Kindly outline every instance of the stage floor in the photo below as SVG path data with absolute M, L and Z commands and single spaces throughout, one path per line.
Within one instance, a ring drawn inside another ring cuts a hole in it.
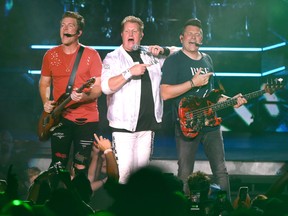
M 230 178 L 231 190 L 232 199 L 236 196 L 240 186 L 248 186 L 250 191 L 251 197 L 261 193 L 265 193 L 272 184 L 284 173 L 288 170 L 287 160 L 288 152 L 288 133 L 266 133 L 258 134 L 223 132 L 225 147 L 227 166 Z M 171 136 L 158 134 L 155 139 L 154 151 L 151 160 L 151 164 L 158 166 L 163 168 L 165 172 L 177 175 L 177 160 L 175 143 L 172 134 Z M 50 143 L 49 141 L 38 144 L 39 149 L 34 158 L 30 158 L 29 166 L 37 166 L 43 170 L 47 168 L 50 162 Z M 197 154 L 197 159 L 194 167 L 194 171 L 200 170 L 212 175 L 210 167 L 201 145 L 200 144 Z M 287 186 L 283 191 L 287 194 Z
M 269 188 L 283 173 L 287 172 L 288 168 L 287 162 L 288 158 L 288 133 L 241 133 L 223 132 L 225 147 L 227 169 L 230 177 L 231 191 L 232 198 L 236 196 L 240 186 L 248 186 L 250 190 L 250 195 L 255 196 L 261 193 L 265 193 Z M 177 158 L 175 144 L 172 135 L 169 139 L 166 135 L 165 137 L 157 137 L 155 141 L 154 151 L 151 164 L 162 167 L 166 172 L 170 172 L 177 175 Z M 197 154 L 197 159 L 194 167 L 194 171 L 200 170 L 212 175 L 211 170 L 208 162 L 202 147 L 200 144 Z M 283 192 L 287 194 L 287 187 L 285 187 Z
M 286 162 L 288 159 L 288 133 L 241 133 L 223 132 L 224 141 L 226 156 L 226 161 L 234 161 L 257 162 Z M 153 155 L 152 159 L 158 159 L 173 160 L 177 159 L 175 143 L 173 136 L 156 136 Z M 203 151 L 202 145 L 200 145 L 197 155 L 197 160 L 206 160 L 206 157 Z

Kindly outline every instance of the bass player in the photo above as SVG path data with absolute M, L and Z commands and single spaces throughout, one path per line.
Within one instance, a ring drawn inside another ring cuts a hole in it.
M 187 177 L 193 172 L 196 152 L 200 143 L 202 143 L 204 148 L 205 153 L 209 161 L 212 172 L 215 179 L 215 183 L 219 185 L 222 190 L 226 190 L 229 198 L 230 194 L 230 187 L 229 178 L 225 162 L 224 145 L 220 126 L 208 125 L 204 122 L 204 126 L 198 132 L 197 136 L 191 137 L 184 136 L 179 123 L 178 107 L 181 99 L 192 95 L 201 98 L 206 97 L 212 90 L 214 86 L 213 71 L 213 64 L 210 56 L 199 51 L 199 47 L 202 45 L 203 33 L 200 19 L 189 19 L 184 25 L 179 37 L 182 44 L 182 49 L 173 55 L 169 56 L 164 63 L 162 68 L 161 93 L 163 100 L 173 99 L 173 117 L 176 123 L 175 130 L 175 137 L 177 149 L 178 163 L 178 177 L 183 181 L 185 194 L 188 194 Z M 234 97 L 237 98 L 236 103 L 233 107 L 239 107 L 248 101 L 239 94 Z M 214 102 L 225 100 L 229 97 L 220 94 Z

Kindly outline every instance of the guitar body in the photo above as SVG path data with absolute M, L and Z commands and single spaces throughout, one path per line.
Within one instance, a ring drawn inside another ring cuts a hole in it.
M 183 135 L 189 138 L 193 138 L 196 137 L 204 126 L 216 126 L 223 122 L 221 118 L 216 117 L 215 112 L 211 109 L 204 109 L 209 106 L 217 102 L 222 93 L 220 90 L 213 90 L 207 97 L 203 98 L 199 98 L 195 96 L 190 96 L 182 98 L 179 104 L 178 108 L 178 112 L 180 127 Z
M 65 94 L 63 94 L 56 102 L 54 110 L 50 113 L 43 111 L 40 117 L 38 124 L 38 136 L 40 141 L 45 141 L 49 139 L 51 134 L 51 129 L 57 125 L 59 124 L 61 113 L 60 111 L 57 111 L 60 104 L 67 99 L 67 95 Z M 68 97 L 70 97 L 69 94 Z
M 38 124 L 38 129 L 37 133 L 40 141 L 45 141 L 49 139 L 52 131 L 56 128 L 60 121 L 61 115 L 67 104 L 72 100 L 70 96 L 64 93 L 64 94 L 60 96 L 60 97 L 57 101 L 56 100 L 55 107 L 51 113 L 48 113 L 44 111 L 43 112 L 40 117 Z M 77 93 L 81 93 L 85 88 L 92 88 L 93 84 L 95 83 L 96 79 L 95 77 L 92 77 L 83 84 L 80 88 L 76 90 Z
M 196 137 L 204 126 L 216 126 L 223 122 L 221 118 L 216 117 L 216 111 L 223 109 L 227 107 L 237 105 L 237 98 L 230 98 L 224 101 L 218 102 L 219 98 L 221 97 L 222 91 L 217 89 L 210 92 L 208 96 L 203 98 L 199 98 L 194 96 L 190 96 L 182 98 L 179 104 L 178 109 L 178 114 L 180 125 L 183 135 L 189 138 L 193 138 Z M 272 94 L 277 89 L 283 88 L 283 78 L 276 78 L 266 84 L 264 89 L 253 92 L 243 95 L 246 100 L 260 96 L 266 93 Z
M 38 132 L 37 130 L 38 136 L 40 141 L 45 141 L 49 139 L 50 137 L 50 130 L 54 124 L 56 124 L 52 115 L 51 114 L 44 111 L 43 111 L 40 117 L 38 124 Z

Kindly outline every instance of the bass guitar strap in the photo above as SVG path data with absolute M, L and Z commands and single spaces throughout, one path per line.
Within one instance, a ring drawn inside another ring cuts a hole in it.
M 223 84 L 222 84 L 220 79 L 216 76 L 216 73 L 214 73 L 214 70 L 212 60 L 210 56 L 205 53 L 202 53 L 204 61 L 212 68 L 212 71 L 214 74 L 212 77 L 214 79 L 212 83 L 211 81 L 211 89 L 219 88 L 224 94 L 225 92 L 225 90 Z M 215 87 L 214 84 L 215 81 L 217 81 L 218 87 Z
M 72 89 L 76 75 L 76 73 L 81 57 L 84 50 L 84 46 L 80 45 L 80 47 L 77 54 L 73 68 L 68 84 L 66 88 L 66 93 L 64 94 L 68 95 L 71 94 Z

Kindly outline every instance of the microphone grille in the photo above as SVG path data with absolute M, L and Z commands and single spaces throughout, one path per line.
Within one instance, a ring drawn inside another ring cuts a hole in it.
M 141 47 L 139 45 L 135 44 L 134 44 L 132 48 L 135 52 L 136 51 Z

